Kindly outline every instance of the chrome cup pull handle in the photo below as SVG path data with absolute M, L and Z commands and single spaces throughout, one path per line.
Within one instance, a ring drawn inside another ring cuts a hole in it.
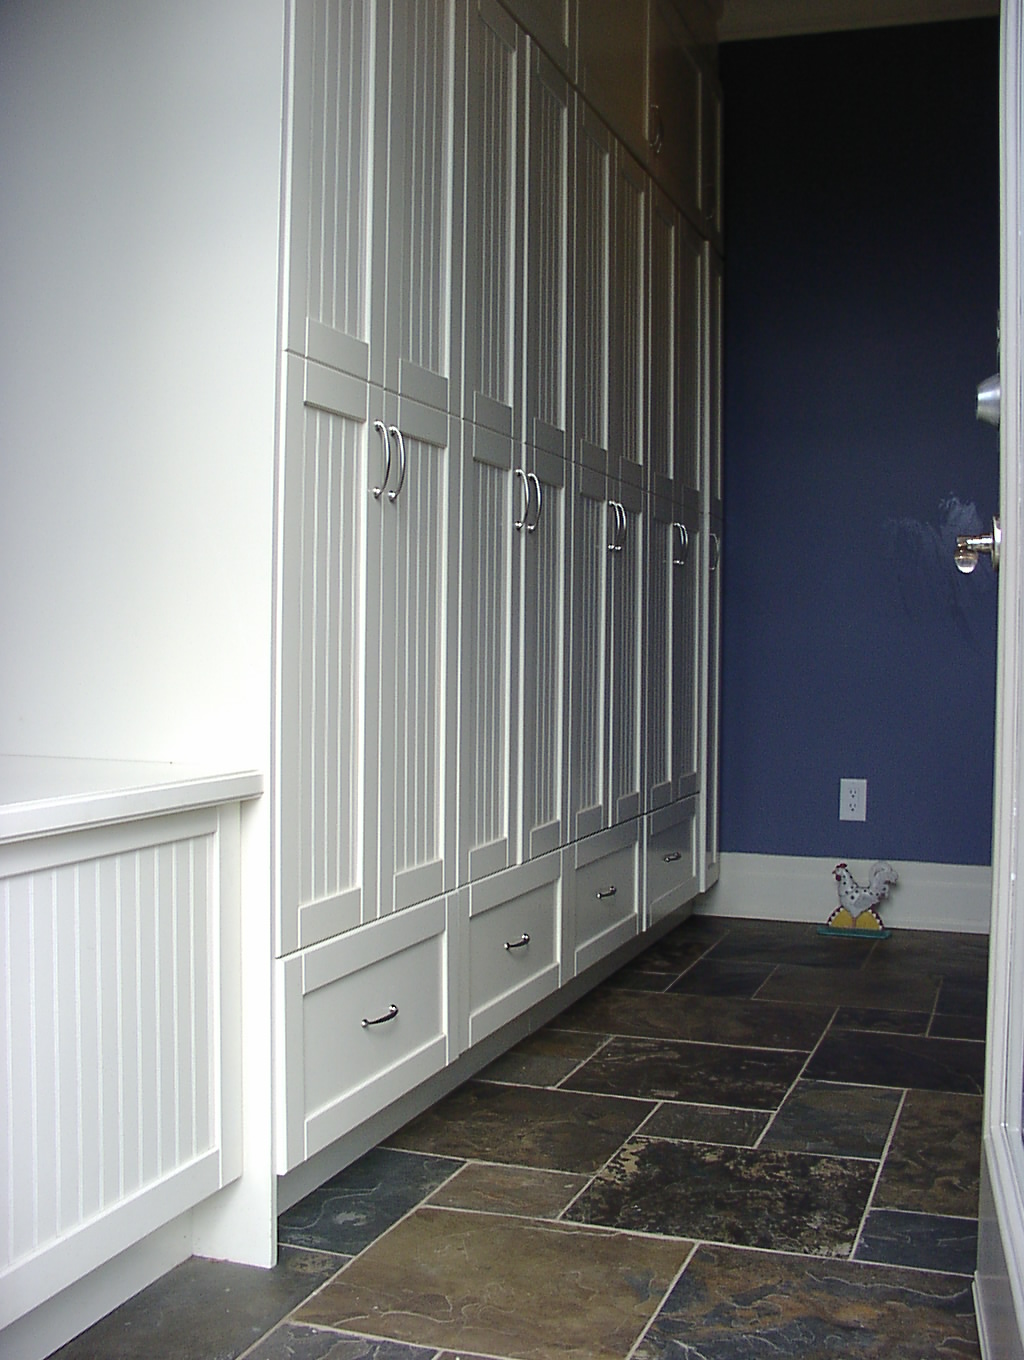
M 522 948 L 526 946 L 530 943 L 530 935 L 524 931 L 520 939 L 514 942 L 506 941 L 504 944 L 505 951 L 509 951 Z
M 526 474 L 529 483 L 535 489 L 536 495 L 536 509 L 532 522 L 527 522 L 527 529 L 529 533 L 535 532 L 539 523 L 543 506 L 543 496 L 542 485 L 539 479 L 535 473 L 531 472 Z
M 391 444 L 386 426 L 381 420 L 375 420 L 374 427 L 380 437 L 384 455 L 384 475 L 380 485 L 372 488 L 374 498 L 379 499 L 387 485 L 390 476 L 391 466 Z
M 394 437 L 398 445 L 400 462 L 398 483 L 394 490 L 387 493 L 389 498 L 392 502 L 396 501 L 403 488 L 406 475 L 407 465 L 406 447 L 403 434 L 397 426 L 391 425 L 388 430 L 389 434 Z
M 516 531 L 521 531 L 527 524 L 529 517 L 531 502 L 531 489 L 527 474 L 521 467 L 515 467 L 514 476 L 522 479 L 525 498 L 523 508 L 522 516 L 514 521 L 514 527 Z
M 362 1018 L 360 1027 L 367 1028 L 387 1023 L 395 1019 L 399 1013 L 399 1008 L 396 1003 L 391 1003 L 386 1013 L 374 1019 Z

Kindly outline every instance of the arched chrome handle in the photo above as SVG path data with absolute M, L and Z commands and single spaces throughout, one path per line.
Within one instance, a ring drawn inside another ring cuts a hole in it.
M 993 571 L 998 571 L 1001 545 L 1001 526 L 998 517 L 993 517 L 992 534 L 958 536 L 954 561 L 957 567 L 963 574 L 970 574 L 976 567 L 981 553 L 990 554 Z
M 609 888 L 602 890 L 597 890 L 596 895 L 597 900 L 613 897 L 617 895 L 617 887 L 612 884 Z
M 659 104 L 651 103 L 650 110 L 652 131 L 649 136 L 649 143 L 655 155 L 660 154 L 664 144 L 664 121 L 660 113 Z
M 678 861 L 682 856 L 682 852 L 677 851 L 666 853 L 663 857 L 663 862 L 668 863 L 672 863 Z
M 393 1020 L 399 1015 L 399 1008 L 396 1003 L 392 1003 L 385 1014 L 373 1019 L 362 1018 L 361 1027 L 366 1028 L 383 1024 Z
M 689 542 L 689 535 L 685 524 L 677 522 L 673 527 L 677 532 L 679 539 L 679 555 L 673 558 L 673 565 L 682 567 L 686 565 L 688 556 Z
M 516 531 L 521 531 L 526 525 L 529 517 L 531 501 L 531 489 L 527 474 L 523 468 L 517 466 L 514 471 L 515 477 L 522 478 L 525 499 L 521 518 L 514 520 L 514 527 Z
M 539 479 L 533 471 L 526 474 L 529 482 L 535 489 L 536 493 L 536 510 L 532 522 L 527 522 L 527 529 L 529 533 L 535 532 L 538 526 L 542 511 L 543 505 L 543 496 L 542 485 Z
M 711 545 L 711 551 L 709 565 L 709 569 L 712 573 L 716 571 L 719 564 L 721 552 L 721 543 L 720 536 L 713 531 L 710 535 Z
M 519 940 L 514 942 L 506 941 L 504 945 L 505 950 L 509 951 L 522 948 L 528 945 L 530 941 L 530 937 L 528 933 L 524 932 Z
M 609 501 L 609 507 L 614 510 L 616 526 L 612 536 L 612 540 L 608 545 L 608 550 L 612 552 L 622 552 L 626 533 L 626 514 L 623 506 L 618 501 Z
M 406 449 L 403 434 L 397 426 L 391 425 L 388 430 L 389 435 L 393 436 L 398 444 L 400 460 L 399 477 L 398 483 L 395 489 L 387 493 L 389 498 L 392 502 L 396 501 L 403 488 L 405 479 L 407 466 Z
M 391 464 L 391 447 L 390 440 L 386 426 L 381 420 L 375 420 L 374 427 L 381 439 L 384 455 L 384 475 L 380 485 L 372 488 L 372 493 L 375 498 L 379 499 L 385 489 L 390 476 Z

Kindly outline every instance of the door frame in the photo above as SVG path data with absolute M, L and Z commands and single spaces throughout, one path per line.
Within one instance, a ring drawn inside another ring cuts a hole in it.
M 1024 116 L 1021 0 L 1002 0 L 1000 48 L 1000 289 L 1002 397 L 1000 431 L 1000 501 L 1003 535 L 999 582 L 993 865 L 985 1103 L 978 1263 L 975 1294 L 983 1354 L 993 1360 L 1024 1360 L 1024 1139 L 1021 1122 L 1024 1092 L 1024 929 L 1020 929 L 1024 864 L 1021 810 L 1024 791 L 1024 559 L 1021 549 L 1022 510 L 1020 498 L 1024 489 L 1021 434 L 1024 400 L 1021 365 L 1022 349 L 1022 182 L 1019 159 L 1024 142 Z

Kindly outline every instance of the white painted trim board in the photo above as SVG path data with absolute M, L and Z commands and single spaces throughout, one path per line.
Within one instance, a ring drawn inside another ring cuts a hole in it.
M 697 914 L 789 921 L 824 923 L 838 902 L 833 872 L 837 859 L 722 852 L 719 883 L 697 903 Z M 991 902 L 991 867 L 981 866 L 892 861 L 901 878 L 880 910 L 885 925 L 893 928 L 954 931 L 976 934 L 988 934 Z M 856 880 L 865 882 L 871 861 L 850 861 L 850 868 Z

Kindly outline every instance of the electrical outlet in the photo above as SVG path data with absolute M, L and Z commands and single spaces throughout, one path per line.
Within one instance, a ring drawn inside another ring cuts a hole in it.
M 839 809 L 839 820 L 848 821 L 866 821 L 867 779 L 842 778 L 840 782 Z

